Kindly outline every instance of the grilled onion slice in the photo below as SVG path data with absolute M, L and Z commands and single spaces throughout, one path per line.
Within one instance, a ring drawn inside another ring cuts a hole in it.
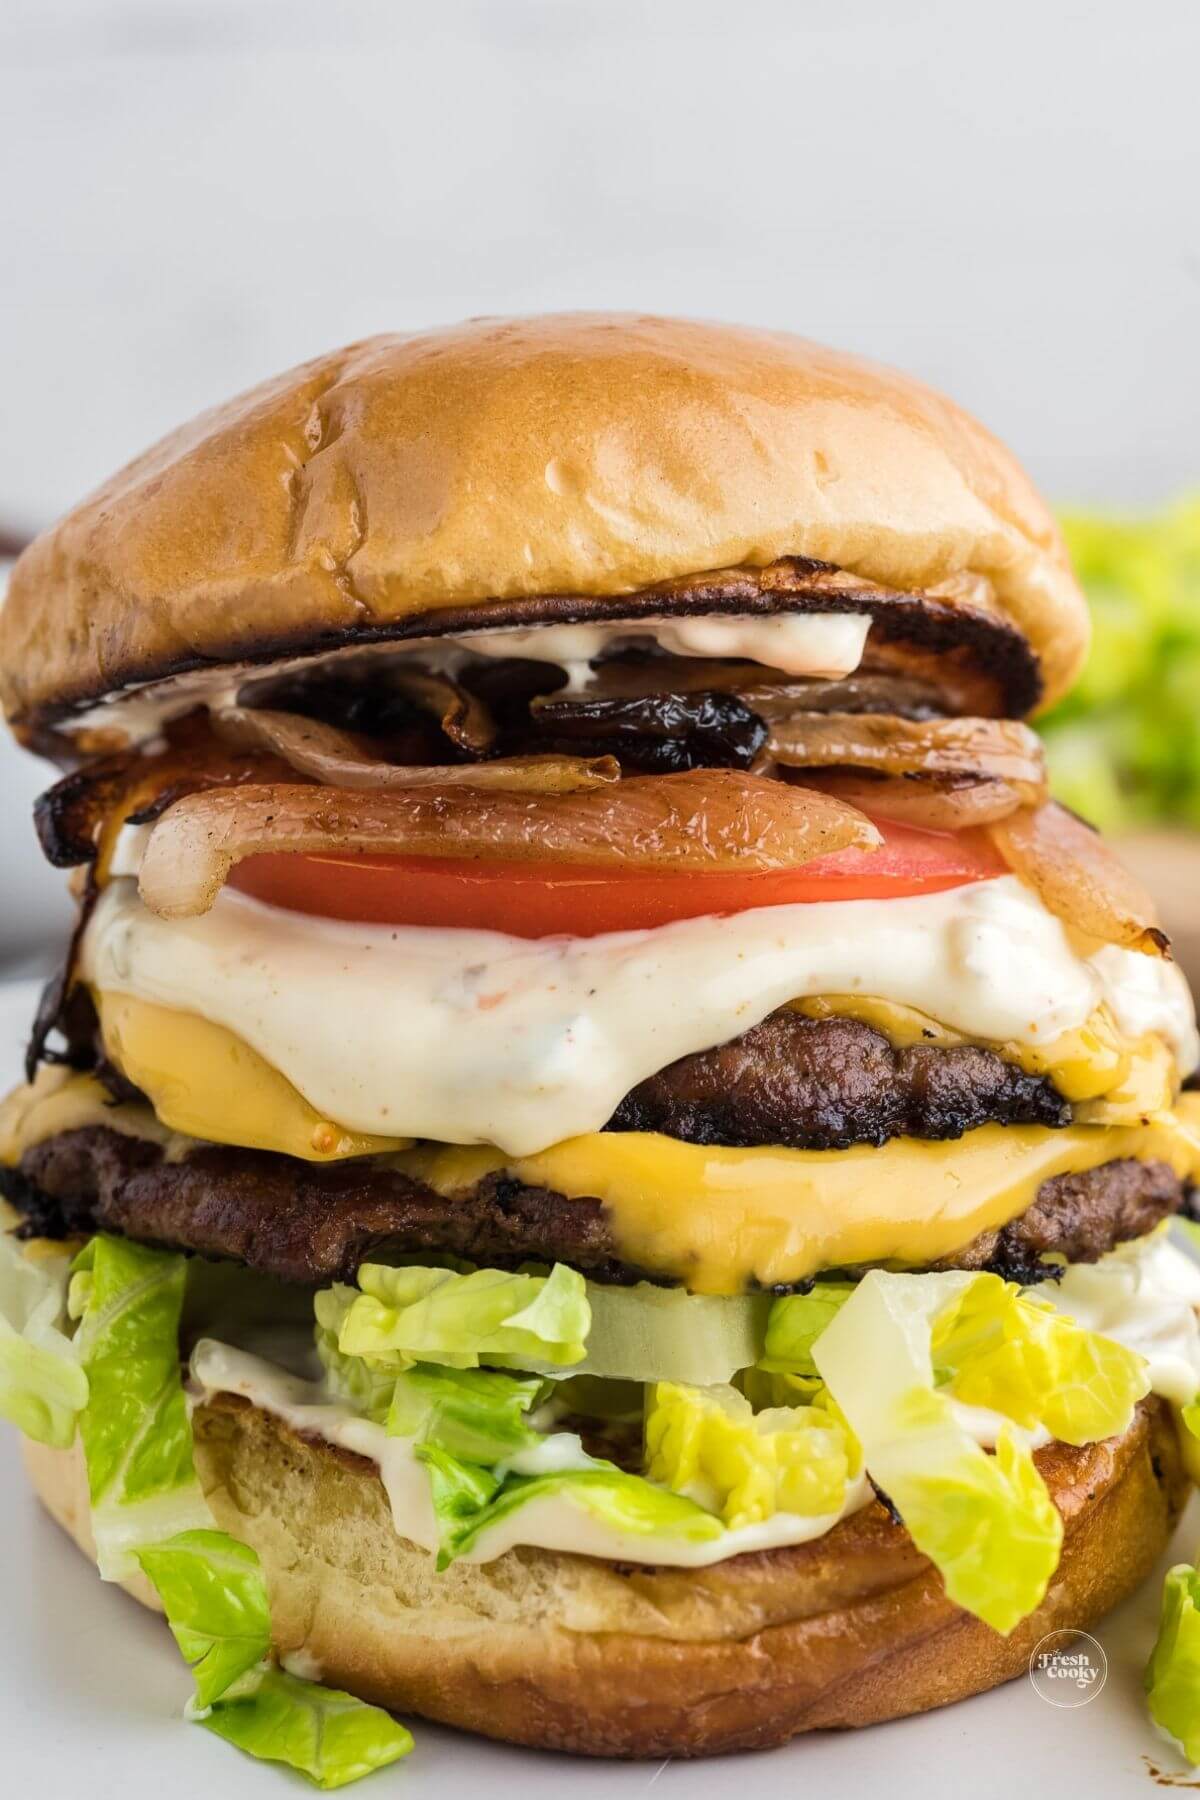
M 243 683 L 239 691 L 240 705 L 258 711 L 293 711 L 298 707 L 319 714 L 329 700 L 352 703 L 355 720 L 388 715 L 398 697 L 436 721 L 444 735 L 463 753 L 481 757 L 493 747 L 498 730 L 486 704 L 443 671 L 426 668 L 400 657 L 383 658 L 369 650 L 347 658 L 336 665 L 320 660 L 308 667 Z
M 612 756 L 578 757 L 551 754 L 514 757 L 489 762 L 444 766 L 394 764 L 372 757 L 352 734 L 317 720 L 287 712 L 230 708 L 213 717 L 217 732 L 238 745 L 260 747 L 276 754 L 298 773 L 330 786 L 356 790 L 401 789 L 456 786 L 544 794 L 565 793 L 618 781 L 621 767 Z
M 1152 899 L 1094 830 L 1057 803 L 1050 802 L 1035 809 L 1023 809 L 990 828 L 990 835 L 1010 869 L 1037 892 L 1046 907 L 1079 932 L 1094 938 L 1152 954 L 1169 954 L 1169 940 L 1160 927 Z
M 861 670 L 850 676 L 827 680 L 791 676 L 755 663 L 730 660 L 651 656 L 632 661 L 612 658 L 593 665 L 585 688 L 578 694 L 559 687 L 532 696 L 529 710 L 535 719 L 544 712 L 565 717 L 572 705 L 594 706 L 613 701 L 643 700 L 668 705 L 679 696 L 733 692 L 766 721 L 805 712 L 900 713 L 907 717 L 930 717 L 945 711 L 944 698 L 933 685 L 915 677 Z
M 1017 721 L 973 718 L 944 718 L 917 722 L 897 716 L 829 713 L 818 715 L 798 715 L 773 721 L 765 753 L 780 765 L 802 768 L 838 767 L 869 770 L 886 776 L 931 775 L 975 775 L 992 777 L 1012 785 L 1026 805 L 1034 805 L 1045 796 L 1045 770 L 1041 743 L 1030 729 Z
M 485 753 L 495 740 L 495 725 L 485 705 L 448 676 L 442 673 L 396 663 L 387 669 L 387 685 L 437 718 L 444 733 L 463 751 L 477 755 Z
M 1021 795 L 1013 785 L 993 777 L 948 775 L 879 777 L 837 769 L 804 772 L 803 785 L 825 792 L 873 816 L 922 829 L 950 832 L 988 826 L 1009 816 L 1023 804 Z
M 233 864 L 254 854 L 286 852 L 353 852 L 556 862 L 631 869 L 667 869 L 681 873 L 784 870 L 843 849 L 874 849 L 883 840 L 865 816 L 830 796 L 732 771 L 697 771 L 664 777 L 636 778 L 589 791 L 538 797 L 457 787 L 350 794 L 316 786 L 255 786 L 184 797 L 154 825 L 141 864 L 140 891 L 146 905 L 166 918 L 193 916 L 210 909 Z

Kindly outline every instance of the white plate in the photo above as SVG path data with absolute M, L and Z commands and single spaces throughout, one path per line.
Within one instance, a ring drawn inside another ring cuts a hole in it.
M 644 1764 L 586 1761 L 486 1744 L 415 1720 L 416 1749 L 406 1763 L 370 1778 L 363 1799 L 393 1792 L 410 1800 L 442 1800 L 473 1794 L 499 1800 L 587 1800 L 631 1800 L 653 1785 L 658 1800 L 727 1800 L 732 1782 L 753 1782 L 757 1797 L 874 1793 L 888 1800 L 932 1800 L 950 1792 L 1033 1800 L 1052 1792 L 1088 1794 L 1089 1800 L 1116 1800 L 1152 1794 L 1149 1767 L 1182 1772 L 1180 1758 L 1154 1731 L 1141 1704 L 1141 1674 L 1155 1631 L 1160 1582 L 1156 1577 L 1096 1631 L 1108 1659 L 1108 1681 L 1087 1704 L 1070 1710 L 1049 1705 L 1024 1677 L 995 1692 L 936 1713 L 856 1733 L 821 1733 L 752 1759 Z M 106 1587 L 39 1509 L 22 1482 L 15 1433 L 0 1427 L 0 1536 L 5 1572 L 0 1624 L 0 1794 L 60 1800 L 163 1800 L 163 1796 L 267 1800 L 308 1786 L 275 1767 L 256 1764 L 178 1717 L 191 1685 L 163 1625 L 117 1589 Z M 0 1066 L 15 1072 L 37 991 L 30 983 L 0 986 Z M 1200 1508 L 1194 1503 L 1163 1566 L 1195 1554 L 1200 1533 Z

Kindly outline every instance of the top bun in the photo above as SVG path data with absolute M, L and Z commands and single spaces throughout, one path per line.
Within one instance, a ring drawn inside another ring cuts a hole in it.
M 783 333 L 634 315 L 567 314 L 529 319 L 485 319 L 427 333 L 377 337 L 307 363 L 198 418 L 134 461 L 23 553 L 0 616 L 0 702 L 24 736 L 79 703 L 209 662 L 260 658 L 429 629 L 519 617 L 539 597 L 591 597 L 589 608 L 621 616 L 620 598 L 706 571 L 758 571 L 784 557 L 817 560 L 898 595 L 931 595 L 931 612 L 960 618 L 964 634 L 1017 644 L 1028 676 L 1007 686 L 1007 711 L 1057 698 L 1077 672 L 1088 644 L 1087 610 L 1053 519 L 1010 453 L 956 406 L 910 378 Z M 805 606 L 805 595 L 783 592 L 774 606 Z

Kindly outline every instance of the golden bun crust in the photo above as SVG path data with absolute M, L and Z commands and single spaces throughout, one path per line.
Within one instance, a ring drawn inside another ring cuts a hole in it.
M 1054 521 L 1015 460 L 990 434 L 946 399 L 901 374 L 778 332 L 634 315 L 572 314 L 526 319 L 484 319 L 430 332 L 376 337 L 312 361 L 204 414 L 134 461 L 29 548 L 16 565 L 0 623 L 0 703 L 24 733 L 63 706 L 203 663 L 306 650 L 408 628 L 425 615 L 517 603 L 553 595 L 616 599 L 702 571 L 763 568 L 786 556 L 820 560 L 891 591 L 938 592 L 948 606 L 982 610 L 1017 629 L 1040 661 L 1045 697 L 1053 700 L 1076 674 L 1088 641 L 1087 612 Z
M 1080 1449 L 1051 1445 L 1036 1458 L 1066 1525 L 1062 1560 L 1043 1605 L 1006 1640 L 948 1602 L 936 1573 L 876 1503 L 811 1544 L 742 1556 L 698 1571 L 621 1565 L 532 1549 L 517 1549 L 486 1565 L 457 1564 L 438 1576 L 428 1553 L 397 1537 L 375 1465 L 293 1432 L 244 1401 L 220 1396 L 195 1414 L 197 1464 L 219 1524 L 256 1547 L 267 1571 L 277 1648 L 318 1668 L 326 1681 L 405 1714 L 419 1714 L 485 1735 L 537 1747 L 622 1757 L 679 1757 L 774 1746 L 808 1729 L 865 1725 L 937 1707 L 993 1687 L 1023 1672 L 1037 1640 L 1056 1627 L 1090 1627 L 1144 1578 L 1165 1546 L 1188 1489 L 1170 1414 L 1162 1401 L 1145 1402 L 1125 1437 Z M 91 1552 L 80 1455 L 28 1447 L 29 1473 L 47 1509 Z

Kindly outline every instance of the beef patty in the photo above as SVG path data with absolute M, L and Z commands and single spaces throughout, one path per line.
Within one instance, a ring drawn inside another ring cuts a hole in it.
M 947 1140 L 989 1122 L 1060 1127 L 1070 1122 L 1071 1109 L 1048 1078 L 1030 1075 L 984 1047 L 919 1045 L 897 1050 L 879 1030 L 844 1016 L 817 1020 L 784 1008 L 727 1044 L 682 1058 L 640 1084 L 619 1104 L 607 1129 L 659 1132 L 694 1144 L 742 1147 L 777 1145 L 800 1149 L 844 1149 L 856 1144 L 880 1145 L 896 1135 Z
M 451 1200 L 377 1161 L 314 1165 L 272 1153 L 211 1146 L 198 1149 L 181 1161 L 166 1162 L 158 1145 L 95 1126 L 56 1135 L 27 1152 L 18 1169 L 0 1170 L 0 1188 L 24 1216 L 23 1235 L 60 1237 L 99 1229 L 158 1245 L 235 1260 L 288 1281 L 316 1285 L 353 1278 L 360 1263 L 382 1253 L 449 1254 L 492 1265 L 562 1260 L 599 1280 L 626 1282 L 647 1274 L 621 1260 L 604 1207 L 597 1198 L 574 1199 L 500 1175 L 489 1175 L 468 1194 Z M 1123 1158 L 1090 1171 L 1048 1179 L 1022 1217 L 976 1237 L 959 1252 L 932 1266 L 989 1269 L 1025 1283 L 1050 1273 L 1039 1257 L 1053 1250 L 1071 1261 L 1093 1261 L 1120 1242 L 1143 1235 L 1184 1201 L 1183 1186 L 1167 1165 Z

